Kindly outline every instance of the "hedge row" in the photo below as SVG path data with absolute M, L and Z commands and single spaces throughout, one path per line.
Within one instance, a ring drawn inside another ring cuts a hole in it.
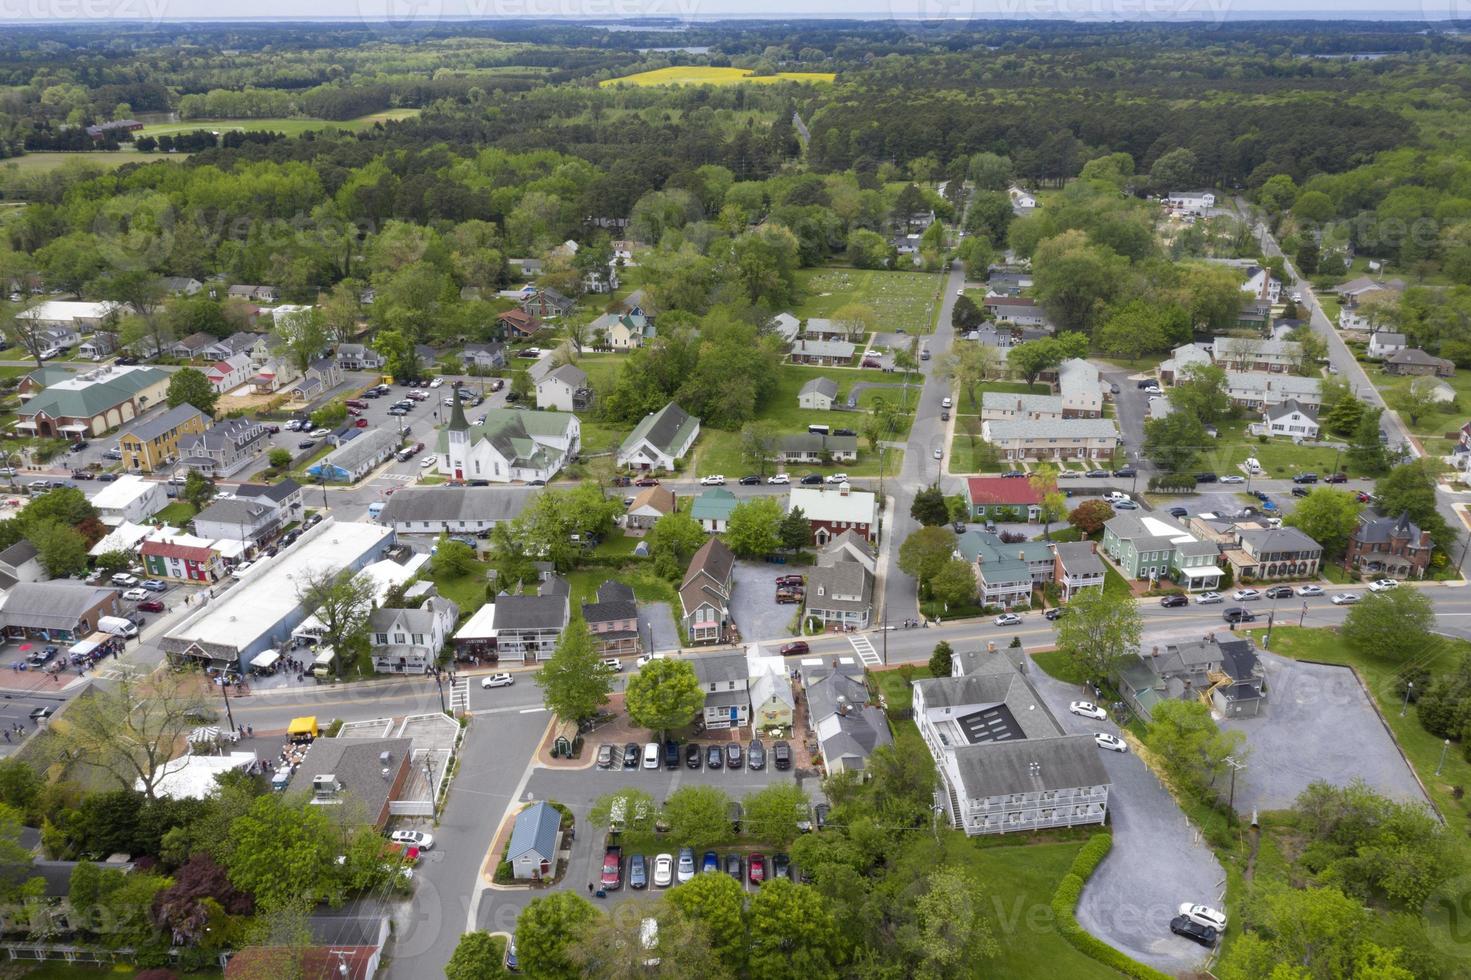
M 1052 909 L 1059 932 L 1068 943 L 1083 954 L 1136 980 L 1171 980 L 1167 974 L 1138 962 L 1084 930 L 1075 919 L 1075 910 L 1085 883 L 1111 849 L 1111 834 L 1100 833 L 1093 836 L 1077 854 L 1071 867 L 1059 884 L 1051 900 Z

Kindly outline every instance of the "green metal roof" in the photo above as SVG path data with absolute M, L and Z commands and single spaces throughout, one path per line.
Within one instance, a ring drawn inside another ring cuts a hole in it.
M 738 502 L 735 495 L 723 488 L 711 488 L 696 497 L 692 503 L 691 516 L 696 520 L 727 520 Z
M 52 418 L 70 417 L 91 418 L 131 399 L 140 391 L 160 382 L 167 382 L 169 374 L 154 368 L 145 368 L 77 389 L 45 389 L 20 408 L 19 415 L 31 416 L 43 413 Z

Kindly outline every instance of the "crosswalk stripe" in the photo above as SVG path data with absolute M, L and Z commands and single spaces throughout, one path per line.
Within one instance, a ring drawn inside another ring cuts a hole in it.
M 879 666 L 882 662 L 870 639 L 865 635 L 849 636 L 850 643 L 864 665 L 871 667 Z
M 469 710 L 469 678 L 462 678 L 455 681 L 451 689 L 449 702 L 452 714 Z

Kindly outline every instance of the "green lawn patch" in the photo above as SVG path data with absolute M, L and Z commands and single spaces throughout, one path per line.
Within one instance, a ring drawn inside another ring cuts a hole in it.
M 73 162 L 83 162 L 106 169 L 113 169 L 131 163 L 148 163 L 160 160 L 184 161 L 189 154 L 143 153 L 130 148 L 116 151 L 84 151 L 68 152 L 56 151 L 28 152 L 21 156 L 0 161 L 0 172 L 12 167 L 20 173 L 45 173 L 59 168 Z
M 572 606 L 576 609 L 582 602 L 596 602 L 596 590 L 602 583 L 611 579 L 633 587 L 637 601 L 674 603 L 677 599 L 674 585 L 656 575 L 648 565 L 631 563 L 618 568 L 602 566 L 576 569 L 567 575 Z
M 731 478 L 757 473 L 760 468 L 746 461 L 741 453 L 740 433 L 711 429 L 703 429 L 696 446 L 697 462 L 695 467 L 697 475 L 721 474 Z M 855 476 L 876 477 L 880 475 L 880 453 L 868 453 L 868 442 L 860 436 L 858 461 L 848 463 L 835 462 L 829 465 L 801 463 L 787 466 L 786 471 L 793 474 L 818 473 L 825 475 L 832 473 L 843 472 Z M 897 475 L 902 465 L 903 450 L 887 449 L 882 452 L 884 475 L 892 477 Z M 845 417 L 856 421 L 858 416 L 844 413 L 828 424 L 839 425 Z M 776 473 L 782 466 L 769 462 L 766 467 L 766 474 Z
M 456 603 L 462 617 L 467 617 L 486 603 L 486 586 L 488 581 L 486 573 L 490 566 L 487 562 L 476 561 L 472 570 L 466 574 L 453 576 L 433 574 L 431 565 L 425 567 L 431 570 L 420 575 L 435 583 L 440 594 Z
M 1123 595 L 1130 594 L 1132 590 L 1129 583 L 1120 572 L 1105 562 L 1105 574 L 1104 593 L 1110 595 Z
M 851 303 L 867 305 L 875 311 L 878 331 L 890 333 L 903 329 L 910 334 L 931 334 L 940 303 L 940 291 L 945 281 L 943 275 L 936 273 L 852 269 L 846 268 L 798 269 L 797 282 L 805 299 L 793 312 L 798 318 L 829 317 L 839 307 Z
M 1401 410 L 1400 418 L 1413 434 L 1421 438 L 1428 453 L 1435 455 L 1449 454 L 1454 447 L 1460 425 L 1464 423 L 1466 407 L 1471 406 L 1471 372 L 1457 372 L 1453 377 L 1442 379 L 1456 391 L 1456 399 L 1452 402 L 1438 405 L 1435 410 L 1421 416 L 1413 425 L 1408 415 Z M 1365 364 L 1365 371 L 1392 409 L 1397 409 L 1415 378 L 1385 375 L 1375 366 Z
M 280 132 L 287 136 L 298 136 L 306 132 L 333 129 L 356 131 L 370 128 L 376 123 L 411 118 L 419 114 L 419 108 L 388 110 L 370 114 L 352 120 L 336 121 L 310 117 L 297 117 L 285 118 L 193 120 L 146 125 L 138 136 L 176 135 L 203 129 L 217 131 L 231 130 Z
M 868 676 L 884 698 L 888 711 L 899 713 L 909 711 L 912 706 L 912 679 L 927 678 L 931 675 L 925 665 L 921 665 L 911 671 L 897 669 L 870 671 Z
M 625 534 L 622 528 L 614 528 L 612 532 L 593 549 L 593 555 L 600 557 L 624 557 L 631 556 L 638 543 L 642 538 Z M 681 498 L 681 503 L 689 498 Z
M 1074 660 L 1064 652 L 1057 650 L 1035 653 L 1031 658 L 1034 663 L 1055 679 L 1074 685 L 1082 685 L 1087 679 Z
M 1357 476 L 1364 475 L 1352 463 L 1346 453 L 1325 446 L 1297 445 L 1287 439 L 1269 439 L 1264 443 L 1257 437 L 1246 434 L 1246 427 L 1250 419 L 1230 419 L 1219 426 L 1219 438 L 1212 441 L 1197 463 L 1197 469 L 1208 469 L 1223 475 L 1241 473 L 1240 465 L 1247 457 L 1256 457 L 1269 477 L 1287 478 L 1302 472 L 1330 473 L 1337 467 Z
M 155 517 L 164 523 L 179 527 L 194 517 L 198 510 L 191 504 L 184 501 L 174 501 L 158 512 Z

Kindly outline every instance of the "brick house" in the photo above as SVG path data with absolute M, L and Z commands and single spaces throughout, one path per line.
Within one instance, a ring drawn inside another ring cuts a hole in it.
M 1344 563 L 1346 569 L 1398 579 L 1423 577 L 1430 561 L 1433 547 L 1430 533 L 1421 529 L 1404 513 L 1398 518 L 1361 516 L 1359 525 L 1349 539 L 1345 554 Z
M 1449 360 L 1433 356 L 1419 348 L 1407 348 L 1396 351 L 1383 360 L 1384 373 L 1403 376 L 1409 375 L 1447 377 L 1453 376 L 1455 372 L 1454 364 Z
M 845 483 L 836 488 L 792 486 L 789 495 L 788 512 L 799 507 L 811 526 L 814 544 L 820 547 L 849 529 L 871 542 L 877 539 L 877 502 L 874 492 L 854 491 Z
M 225 573 L 219 552 L 208 546 L 192 546 L 164 540 L 153 540 L 149 539 L 140 544 L 139 552 L 149 576 L 174 580 L 206 583 L 216 581 Z

